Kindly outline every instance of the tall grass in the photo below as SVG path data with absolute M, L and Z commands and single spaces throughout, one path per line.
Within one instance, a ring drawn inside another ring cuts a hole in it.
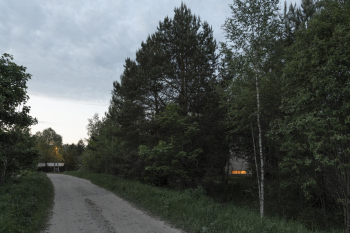
M 0 232 L 23 232 L 34 233 L 44 229 L 53 201 L 54 191 L 52 183 L 44 173 L 30 172 L 23 172 L 20 177 L 12 179 L 0 188 Z
M 140 183 L 140 182 L 122 179 L 111 175 L 101 174 L 94 174 L 83 172 L 67 172 L 67 174 L 90 180 L 92 183 L 111 191 L 123 198 L 154 215 L 155 215 L 177 227 L 189 232 L 237 232 L 241 233 L 246 232 L 257 232 L 261 233 L 266 232 L 275 232 L 282 233 L 286 232 L 297 233 L 311 232 L 299 224 L 268 217 L 261 219 L 257 213 L 245 208 L 236 206 L 232 204 L 220 204 L 214 201 L 205 194 L 204 190 L 200 188 L 187 190 L 182 192 L 152 186 Z

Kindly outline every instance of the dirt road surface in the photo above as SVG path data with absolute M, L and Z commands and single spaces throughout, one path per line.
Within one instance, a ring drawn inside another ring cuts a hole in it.
M 181 231 L 170 227 L 163 222 L 155 219 L 149 216 L 143 212 L 133 207 L 127 202 L 108 191 L 93 184 L 89 181 L 71 176 L 60 174 L 47 174 L 53 183 L 55 190 L 55 194 L 53 212 L 48 227 L 44 233 L 80 233 L 90 233 L 94 232 L 103 233 L 174 233 L 180 233 Z

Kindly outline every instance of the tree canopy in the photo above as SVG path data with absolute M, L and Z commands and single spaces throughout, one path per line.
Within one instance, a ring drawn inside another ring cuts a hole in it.
M 11 55 L 4 53 L 0 59 L 0 165 L 0 187 L 7 178 L 25 169 L 32 169 L 37 157 L 37 153 L 32 149 L 34 142 L 30 134 L 30 131 L 28 127 L 36 123 L 36 119 L 29 115 L 30 107 L 25 105 L 29 98 L 27 94 L 27 87 L 26 83 L 30 79 L 31 75 L 27 73 L 25 67 L 17 65 L 16 63 L 12 62 L 13 58 Z
M 42 163 L 46 163 L 46 167 L 48 162 L 63 162 L 64 160 L 61 153 L 62 149 L 62 136 L 58 134 L 51 128 L 46 128 L 48 129 L 44 129 L 41 133 L 40 131 L 35 134 L 37 145 L 37 149 L 40 153 L 40 157 L 39 161 Z

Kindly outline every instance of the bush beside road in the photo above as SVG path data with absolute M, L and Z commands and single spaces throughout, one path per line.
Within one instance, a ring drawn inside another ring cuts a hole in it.
M 32 172 L 24 171 L 19 176 L 8 181 L 4 186 L 0 188 L 0 232 L 29 232 L 27 233 L 39 232 L 44 229 L 47 221 L 50 215 L 50 211 L 53 203 L 54 191 L 52 183 L 48 178 L 45 173 L 39 172 Z

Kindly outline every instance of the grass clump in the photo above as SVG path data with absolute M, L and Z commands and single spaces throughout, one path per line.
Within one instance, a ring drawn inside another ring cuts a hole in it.
M 26 232 L 30 233 L 37 232 L 44 229 L 49 213 L 50 207 L 52 206 L 54 194 L 54 189 L 52 184 L 48 177 L 43 173 L 32 172 L 24 171 L 19 177 L 11 179 L 0 188 L 0 232 Z
M 231 204 L 221 204 L 206 196 L 204 189 L 200 188 L 181 191 L 170 190 L 165 188 L 160 188 L 141 183 L 137 181 L 127 180 L 110 175 L 102 174 L 95 174 L 83 172 L 67 172 L 66 174 L 90 180 L 93 183 L 110 191 L 138 206 L 154 215 L 159 216 L 161 219 L 166 220 L 175 226 L 189 232 L 249 232 L 277 232 L 282 233 L 286 232 L 297 233 L 312 232 L 305 228 L 300 224 L 267 217 L 261 219 L 257 212 Z

